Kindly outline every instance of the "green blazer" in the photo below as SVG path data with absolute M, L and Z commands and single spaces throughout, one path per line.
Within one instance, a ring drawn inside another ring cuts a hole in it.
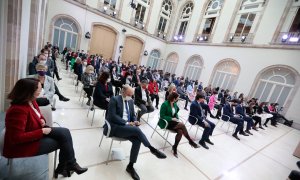
M 161 105 L 160 110 L 160 118 L 158 123 L 159 127 L 163 129 L 166 125 L 165 121 L 161 120 L 163 119 L 169 122 L 173 120 L 172 119 L 174 116 L 172 116 L 172 108 L 170 102 L 167 100 Z M 179 109 L 176 103 L 174 103 L 175 112 L 175 117 L 178 118 L 178 115 Z

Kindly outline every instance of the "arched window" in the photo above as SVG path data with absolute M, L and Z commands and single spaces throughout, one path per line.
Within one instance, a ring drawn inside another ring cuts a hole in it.
M 231 91 L 232 91 L 236 83 L 240 70 L 239 65 L 233 60 L 226 60 L 216 65 L 215 70 L 212 81 L 212 83 L 211 83 L 213 87 L 219 87 L 222 89 L 228 89 Z
M 257 28 L 255 28 L 258 24 L 258 20 L 261 15 L 262 17 L 262 12 L 265 6 L 265 4 L 266 0 L 243 0 L 240 7 L 239 11 L 238 11 L 229 35 L 228 40 L 229 42 L 250 43 L 251 43 L 254 37 L 255 29 Z
M 147 19 L 150 7 L 150 0 L 135 0 L 135 12 L 133 14 L 134 16 L 131 21 L 132 25 L 133 25 L 144 30 Z
M 78 33 L 78 28 L 75 23 L 75 22 L 67 18 L 59 18 L 55 21 L 54 25 L 53 34 L 53 41 L 52 41 L 55 46 L 56 43 L 61 51 L 64 47 L 72 48 L 70 49 L 75 50 L 77 49 Z
M 276 36 L 275 43 L 283 44 L 287 44 L 300 45 L 300 1 L 296 0 L 294 0 L 289 10 L 285 19 L 283 19 L 283 22 L 278 24 L 282 26 L 281 29 L 280 33 L 277 33 Z
M 194 56 L 192 57 L 187 61 L 185 70 L 184 77 L 188 77 L 189 80 L 199 80 L 200 78 L 200 77 L 202 70 L 203 64 L 202 60 L 200 56 Z
M 220 12 L 224 2 L 224 0 L 210 0 L 210 2 L 209 2 L 202 20 L 200 25 L 200 29 L 196 40 L 199 42 L 206 42 L 211 40 L 212 34 L 217 20 L 220 14 Z
M 148 68 L 150 65 L 151 69 L 157 69 L 159 67 L 160 63 L 160 52 L 157 50 L 153 50 L 150 54 L 149 59 L 147 65 Z
M 262 73 L 261 74 L 257 83 L 254 93 L 254 98 L 258 98 L 259 102 L 268 102 L 273 103 L 277 102 L 281 107 L 284 106 L 289 96 L 293 89 L 296 82 L 296 75 L 290 69 L 281 67 L 275 67 L 266 70 Z
M 185 5 L 180 15 L 179 21 L 177 26 L 176 35 L 174 36 L 174 40 L 177 41 L 183 41 L 185 36 L 188 24 L 191 18 L 194 6 L 195 5 L 191 2 L 190 2 L 186 4 Z
M 171 16 L 173 8 L 173 6 L 171 0 L 164 0 L 162 4 L 162 6 L 160 14 L 159 23 L 157 29 L 158 37 L 165 38 L 166 36 L 166 35 L 170 21 Z
M 178 55 L 175 53 L 173 53 L 169 55 L 165 63 L 164 70 L 164 72 L 168 72 L 172 74 L 174 74 L 176 70 L 178 62 Z

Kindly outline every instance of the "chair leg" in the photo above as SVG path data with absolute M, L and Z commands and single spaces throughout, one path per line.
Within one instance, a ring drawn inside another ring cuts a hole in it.
M 198 126 L 196 131 L 195 138 L 196 138 L 198 132 L 199 126 Z
M 158 124 L 157 124 L 151 136 L 152 139 L 153 136 L 155 131 L 156 131 Z
M 93 115 L 91 125 L 92 127 L 93 124 L 95 112 L 96 109 L 93 110 Z
M 57 153 L 57 149 L 54 153 L 54 161 L 53 174 L 53 178 L 54 176 L 56 167 Z
M 231 124 L 232 123 L 228 122 L 228 128 L 226 132 L 226 135 L 229 131 L 229 127 L 230 129 Z
M 100 147 L 101 146 L 103 139 L 104 135 L 103 133 L 100 141 L 99 146 Z
M 111 144 L 110 147 L 107 158 L 106 165 L 108 165 L 109 156 L 110 156 L 113 142 L 113 140 L 111 140 Z
M 226 121 L 223 121 L 222 125 L 220 126 L 222 127 Z
M 148 112 L 147 123 L 149 119 L 149 114 Z
M 168 138 L 169 132 L 168 130 L 167 134 L 164 145 L 163 150 L 165 149 Z
M 8 177 L 10 177 L 12 175 L 13 163 L 13 159 L 8 159 L 8 163 L 7 164 L 9 167 L 8 173 Z

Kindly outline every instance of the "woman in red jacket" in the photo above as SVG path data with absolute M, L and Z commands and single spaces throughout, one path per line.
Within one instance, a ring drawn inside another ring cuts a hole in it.
M 6 128 L 4 146 L 3 155 L 8 158 L 14 158 L 35 156 L 50 153 L 60 148 L 59 157 L 59 163 L 57 168 L 55 171 L 55 179 L 60 174 L 70 177 L 70 172 L 74 171 L 78 174 L 86 172 L 88 168 L 81 168 L 76 162 L 72 139 L 69 129 L 58 127 L 50 127 L 46 126 L 46 120 L 40 112 L 39 108 L 35 100 L 40 94 L 42 87 L 38 79 L 26 78 L 18 81 L 8 96 L 11 101 L 11 105 L 7 111 L 5 121 Z
M 159 100 L 159 96 L 158 94 L 159 90 L 158 89 L 158 85 L 156 81 L 156 80 L 151 79 L 149 84 L 148 87 L 149 92 L 151 97 L 151 101 L 153 102 L 155 98 L 156 100 L 156 109 L 158 109 Z

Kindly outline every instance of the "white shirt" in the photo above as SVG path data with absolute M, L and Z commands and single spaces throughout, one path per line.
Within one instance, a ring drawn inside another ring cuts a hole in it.
M 126 108 L 126 104 L 124 103 L 126 103 L 124 99 L 125 98 L 121 98 L 123 99 L 123 117 L 122 118 L 126 121 L 128 121 L 128 114 Z M 128 111 L 130 111 L 129 109 L 129 105 L 127 100 Z
M 32 102 L 29 102 L 29 104 L 39 118 L 41 118 L 41 115 L 33 105 Z
M 176 110 L 174 106 L 172 109 L 172 115 L 174 116 L 176 112 Z
M 147 96 L 145 90 L 142 88 L 141 87 L 142 91 L 142 100 L 146 101 L 147 103 Z

